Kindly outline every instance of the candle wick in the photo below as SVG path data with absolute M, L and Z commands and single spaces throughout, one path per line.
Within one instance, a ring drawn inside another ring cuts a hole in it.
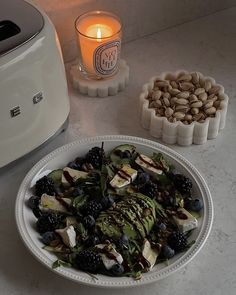
M 97 30 L 97 38 L 100 39 L 101 39 L 102 35 L 101 37 L 102 33 L 101 35 L 101 29 L 99 27 Z

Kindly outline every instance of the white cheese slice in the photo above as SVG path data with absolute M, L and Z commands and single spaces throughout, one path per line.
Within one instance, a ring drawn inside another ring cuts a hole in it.
M 150 269 L 155 265 L 157 257 L 158 257 L 159 253 L 159 251 L 157 251 L 157 249 L 152 248 L 150 242 L 147 240 L 146 239 L 143 246 L 142 255 L 149 264 L 150 265 L 149 268 Z
M 76 233 L 74 227 L 71 225 L 63 229 L 57 229 L 56 231 L 61 237 L 65 245 L 72 248 L 76 246 Z
M 111 245 L 101 244 L 99 244 L 95 246 L 100 249 L 109 248 L 109 254 L 113 257 L 115 258 L 113 259 L 109 257 L 104 253 L 100 253 L 102 260 L 103 263 L 106 269 L 109 270 L 111 269 L 113 265 L 118 264 L 116 263 L 122 264 L 123 260 L 123 259 L 122 255 L 115 250 Z
M 123 166 L 114 177 L 110 182 L 110 185 L 114 188 L 121 188 L 131 183 L 137 176 L 137 170 L 136 170 L 132 168 L 128 165 L 123 165 Z
M 69 168 L 70 167 L 65 167 L 63 170 L 64 173 L 64 171 L 68 172 L 68 173 L 73 180 L 73 182 L 77 182 L 75 181 L 81 178 L 86 178 L 88 174 L 87 172 L 77 170 Z M 69 184 L 69 183 L 65 177 L 63 173 L 62 173 L 62 180 L 61 178 L 62 183 L 64 186 L 68 186 Z
M 136 164 L 137 164 L 142 167 L 145 171 L 150 173 L 152 174 L 156 174 L 160 175 L 164 173 L 163 172 L 161 169 L 158 169 L 156 163 L 150 158 L 145 155 L 141 154 L 135 159 Z
M 61 202 L 57 200 L 55 196 L 51 196 L 46 194 L 43 194 L 41 197 L 39 206 L 40 210 L 44 212 L 52 210 L 52 211 L 56 211 L 64 213 L 69 213 L 66 207 Z M 71 200 L 68 198 L 62 198 L 62 201 L 69 205 L 71 204 Z
M 174 215 L 173 218 L 175 222 L 178 227 L 179 231 L 183 233 L 191 230 L 197 228 L 198 224 L 198 222 L 196 218 L 192 215 L 185 209 L 183 208 L 181 208 L 177 210 L 177 215 Z

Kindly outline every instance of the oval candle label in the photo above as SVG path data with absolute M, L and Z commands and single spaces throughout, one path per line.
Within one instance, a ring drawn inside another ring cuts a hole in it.
M 109 75 L 113 73 L 116 70 L 118 63 L 120 52 L 120 40 L 117 40 L 98 46 L 94 52 L 94 67 L 95 71 L 101 75 Z

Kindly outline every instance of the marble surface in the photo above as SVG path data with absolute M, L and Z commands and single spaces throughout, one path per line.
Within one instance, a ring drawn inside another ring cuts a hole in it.
M 174 71 L 180 68 L 191 70 L 198 70 L 204 74 L 214 77 L 220 83 L 225 86 L 225 90 L 230 98 L 226 127 L 217 138 L 201 146 L 195 145 L 188 147 L 170 146 L 190 160 L 206 179 L 212 194 L 215 210 L 215 217 L 212 231 L 206 244 L 197 257 L 184 268 L 169 277 L 154 284 L 136 289 L 112 290 L 113 295 L 122 293 L 132 295 L 136 294 L 187 295 L 191 294 L 208 295 L 235 294 L 236 286 L 236 204 L 235 200 L 236 188 L 235 174 L 236 170 L 236 131 L 236 91 L 235 87 L 236 67 L 236 7 L 152 35 L 129 43 L 122 47 L 122 55 L 130 65 L 130 83 L 125 91 L 113 97 L 103 98 L 89 98 L 78 94 L 70 86 L 71 106 L 70 123 L 67 130 L 43 148 L 11 167 L 0 171 L 0 295 L 37 294 L 90 294 L 105 295 L 111 294 L 110 290 L 95 289 L 79 285 L 56 275 L 42 265 L 32 257 L 21 241 L 16 228 L 14 214 L 14 204 L 18 188 L 27 171 L 42 157 L 57 147 L 78 138 L 95 135 L 112 134 L 125 134 L 143 137 L 151 139 L 147 131 L 143 130 L 139 123 L 137 103 L 141 85 L 154 75 L 162 71 Z

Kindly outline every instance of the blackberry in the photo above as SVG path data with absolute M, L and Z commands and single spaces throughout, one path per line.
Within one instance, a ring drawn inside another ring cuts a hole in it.
M 96 249 L 94 248 L 90 248 L 81 251 L 77 254 L 75 259 L 75 263 L 80 270 L 87 271 L 87 272 L 96 273 L 102 265 L 102 260 L 100 255 Z
M 90 164 L 92 164 L 93 168 L 98 169 L 100 169 L 102 165 L 103 161 L 104 157 L 105 159 L 105 154 L 103 148 L 97 147 L 93 147 L 87 154 L 85 158 L 86 162 Z
M 27 204 L 29 208 L 33 210 L 37 208 L 38 208 L 40 200 L 40 197 L 36 196 L 31 196 L 28 200 Z
M 180 193 L 189 193 L 191 191 L 192 187 L 192 183 L 190 179 L 181 174 L 175 174 L 173 178 L 173 181 L 176 188 Z
M 53 195 L 55 194 L 55 190 L 53 181 L 49 178 L 46 176 L 44 176 L 36 182 L 35 187 L 35 193 L 38 197 L 42 197 L 40 196 L 45 193 L 49 195 Z
M 146 183 L 140 190 L 140 192 L 149 197 L 153 199 L 154 198 L 155 198 L 158 192 L 158 187 L 156 183 L 150 181 Z
M 173 232 L 168 238 L 168 245 L 177 252 L 181 251 L 185 249 L 186 249 L 187 245 L 187 239 L 185 235 L 183 233 L 176 231 L 177 232 Z
M 36 225 L 38 232 L 42 234 L 49 231 L 53 231 L 60 226 L 61 218 L 55 214 L 42 214 L 38 219 L 36 223 Z
M 97 218 L 100 213 L 102 209 L 102 205 L 99 203 L 93 200 L 84 205 L 82 211 L 84 215 L 90 215 L 94 217 L 95 218 Z
M 134 182 L 134 183 L 137 187 L 141 187 L 150 181 L 150 175 L 147 173 L 141 170 L 139 170 L 137 174 L 137 176 Z

